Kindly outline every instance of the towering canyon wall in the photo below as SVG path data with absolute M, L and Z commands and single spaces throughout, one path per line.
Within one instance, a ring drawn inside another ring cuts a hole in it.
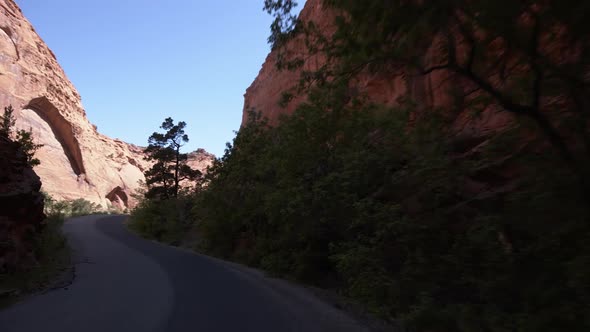
M 451 91 L 475 98 L 479 93 L 472 94 L 474 86 L 449 71 L 435 71 L 424 75 L 413 72 L 409 69 L 397 67 L 376 72 L 366 70 L 361 72 L 352 79 L 350 89 L 376 103 L 389 106 L 394 106 L 399 103 L 400 97 L 409 98 L 417 103 L 417 115 L 424 109 L 442 112 L 448 126 L 454 158 L 481 162 L 485 151 L 497 144 L 496 138 L 506 137 L 511 135 L 499 135 L 523 122 L 514 114 L 493 103 L 475 112 L 469 107 L 467 98 L 458 101 L 453 99 Z M 299 104 L 306 101 L 307 97 L 305 93 L 295 94 L 290 102 L 285 106 L 280 106 L 283 92 L 292 90 L 300 79 L 302 71 L 314 72 L 327 63 L 318 54 L 310 54 L 303 36 L 296 36 L 279 51 L 274 50 L 270 52 L 258 75 L 246 92 L 242 125 L 246 123 L 249 110 L 255 110 L 268 119 L 271 125 L 276 125 L 281 114 L 293 114 Z M 496 197 L 502 193 L 512 191 L 522 178 L 522 165 L 516 165 L 515 156 L 523 153 L 524 149 L 528 151 L 545 151 L 549 144 L 541 131 L 532 126 L 523 125 L 518 133 L 520 141 L 514 146 L 505 146 L 505 150 L 471 175 L 465 178 L 465 191 L 474 197 Z M 323 5 L 324 0 L 307 0 L 299 18 L 303 21 L 310 21 L 326 35 L 335 31 L 334 14 L 330 9 Z M 438 36 L 433 36 L 433 42 L 423 54 L 423 60 L 426 65 L 436 65 L 441 56 L 441 46 L 436 44 Z M 559 42 L 549 41 L 543 44 L 547 54 L 565 59 L 572 53 Z M 277 61 L 281 55 L 287 59 L 298 58 L 304 60 L 302 68 L 294 71 L 277 69 Z M 576 147 L 574 134 L 557 127 L 567 146 Z M 547 102 L 547 109 L 553 109 L 556 104 L 550 105 L 557 100 L 562 104 L 564 99 L 551 97 L 542 99 L 542 109 Z
M 278 106 L 283 92 L 293 87 L 296 82 L 300 79 L 300 70 L 293 71 L 287 70 L 278 70 L 277 65 L 279 53 L 276 51 L 271 51 L 267 57 L 258 75 L 254 81 L 246 91 L 245 96 L 244 111 L 242 119 L 242 126 L 246 123 L 249 110 L 256 110 L 269 120 L 271 124 L 275 124 L 281 114 L 290 114 L 295 110 L 296 106 L 305 100 L 307 96 L 301 95 L 297 96 L 285 107 Z M 330 28 L 333 18 L 324 7 L 321 0 L 307 0 L 304 7 L 300 13 L 299 18 L 304 21 L 312 21 L 318 25 L 319 30 L 324 31 Z M 306 60 L 301 69 L 302 70 L 313 70 L 321 67 L 321 60 L 316 57 L 311 56 L 302 56 L 302 53 L 306 53 L 306 46 L 302 37 L 298 37 L 288 43 L 285 53 L 290 53 L 300 56 Z
M 284 107 L 279 106 L 283 92 L 292 88 L 299 81 L 302 70 L 312 72 L 322 67 L 325 63 L 322 57 L 308 52 L 304 37 L 300 35 L 291 40 L 282 51 L 281 55 L 287 59 L 300 58 L 304 60 L 303 66 L 296 70 L 278 70 L 277 65 L 279 51 L 273 51 L 268 55 L 257 77 L 245 93 L 245 103 L 242 124 L 246 123 L 248 110 L 255 110 L 260 112 L 269 119 L 271 124 L 276 123 L 281 114 L 291 114 L 301 102 L 306 101 L 306 94 L 297 95 Z M 398 98 L 409 92 L 418 93 L 418 88 L 423 91 L 424 85 L 431 85 L 431 77 L 415 79 L 410 83 L 406 75 L 398 72 L 394 73 L 362 74 L 355 83 L 357 89 L 366 93 L 373 101 L 389 105 L 394 104 Z M 323 0 L 306 0 L 304 8 L 300 11 L 299 19 L 306 22 L 313 22 L 319 31 L 326 35 L 333 33 L 335 29 L 333 22 L 335 16 L 332 11 L 323 4 Z M 434 96 L 423 94 L 419 98 L 425 101 Z
M 281 114 L 290 114 L 308 97 L 304 94 L 297 95 L 284 107 L 279 106 L 283 92 L 293 88 L 299 80 L 302 71 L 315 71 L 326 63 L 318 54 L 309 54 L 303 36 L 299 36 L 288 42 L 281 55 L 288 59 L 297 57 L 304 60 L 303 67 L 294 71 L 277 69 L 279 52 L 271 51 L 254 81 L 246 91 L 242 124 L 246 123 L 249 110 L 256 110 L 269 120 L 270 124 L 276 124 Z M 391 106 L 396 105 L 400 97 L 407 96 L 424 106 L 431 107 L 448 106 L 452 101 L 448 91 L 457 81 L 446 71 L 436 71 L 426 75 L 420 75 L 403 69 L 396 68 L 375 73 L 365 71 L 354 78 L 354 89 L 364 94 L 373 102 Z M 496 107 L 489 107 L 477 117 L 473 117 L 469 111 L 457 115 L 453 126 L 457 139 L 462 141 L 479 142 L 508 126 L 514 120 L 512 115 Z M 328 36 L 335 31 L 334 20 L 335 14 L 323 4 L 323 0 L 307 0 L 299 16 L 302 21 L 313 22 L 319 31 Z M 433 44 L 423 57 L 427 60 L 437 58 L 438 48 Z
M 45 145 L 38 151 L 36 156 L 42 163 L 34 169 L 44 183 L 42 189 L 58 199 L 70 199 L 83 198 L 100 204 L 104 207 L 114 204 L 122 207 L 130 204 L 130 195 L 138 186 L 138 180 L 144 180 L 143 172 L 149 165 L 143 158 L 142 148 L 100 134 L 88 120 L 78 92 L 69 80 L 52 52 L 39 36 L 13 0 L 0 0 L 0 107 L 11 105 L 15 108 L 17 129 L 31 129 L 36 142 Z M 201 159 L 195 157 L 191 158 L 192 166 L 203 171 L 212 161 L 212 156 L 205 153 Z

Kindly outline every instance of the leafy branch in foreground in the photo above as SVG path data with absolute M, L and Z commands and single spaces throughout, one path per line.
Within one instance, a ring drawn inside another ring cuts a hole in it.
M 416 81 L 421 76 L 438 72 L 456 87 L 455 104 L 468 108 L 480 108 L 496 107 L 535 124 L 537 130 L 554 149 L 577 178 L 583 191 L 590 200 L 590 134 L 588 128 L 590 101 L 590 77 L 587 73 L 590 66 L 590 30 L 583 19 L 590 14 L 590 7 L 586 1 L 552 1 L 534 2 L 469 0 L 432 2 L 416 1 L 380 1 L 324 0 L 326 17 L 333 17 L 335 30 L 332 34 L 318 29 L 314 22 L 297 22 L 297 29 L 290 28 L 292 5 L 283 1 L 270 1 L 266 6 L 272 9 L 276 20 L 286 22 L 276 24 L 280 31 L 272 31 L 275 40 L 302 38 L 308 49 L 297 53 L 288 52 L 288 43 L 279 44 L 279 67 L 301 70 L 306 60 L 317 54 L 327 62 L 316 70 L 302 72 L 301 80 L 295 88 L 301 92 L 312 86 L 331 84 L 349 84 L 360 74 L 375 73 L 404 76 L 408 81 Z M 409 83 L 409 96 L 415 95 Z

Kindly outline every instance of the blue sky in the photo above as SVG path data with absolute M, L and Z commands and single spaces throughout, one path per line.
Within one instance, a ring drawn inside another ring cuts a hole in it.
M 147 139 L 167 116 L 187 122 L 187 132 L 190 138 L 186 151 L 202 147 L 218 156 L 222 154 L 226 142 L 231 140 L 240 126 L 244 92 L 255 78 L 270 49 L 267 39 L 272 18 L 262 10 L 264 0 L 104 0 L 98 1 L 76 0 L 16 0 L 25 15 L 54 53 L 69 78 L 80 92 L 89 120 L 98 126 L 98 130 L 105 135 L 143 146 L 147 144 Z

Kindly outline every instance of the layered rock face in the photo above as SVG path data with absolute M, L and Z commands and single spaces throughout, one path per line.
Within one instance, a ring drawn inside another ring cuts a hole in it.
M 207 167 L 211 166 L 215 159 L 215 155 L 209 153 L 203 149 L 197 149 L 197 150 L 188 154 L 187 165 L 194 169 L 201 171 L 203 173 L 206 171 Z
M 248 87 L 244 96 L 245 102 L 241 125 L 245 125 L 248 119 L 248 111 L 253 110 L 260 112 L 268 119 L 270 124 L 276 124 L 281 114 L 291 114 L 301 102 L 306 100 L 306 95 L 296 95 L 290 103 L 284 107 L 279 106 L 283 92 L 288 91 L 300 80 L 301 71 L 315 71 L 325 63 L 315 55 L 306 54 L 307 47 L 302 35 L 289 41 L 284 52 L 286 57 L 293 55 L 303 57 L 305 60 L 300 70 L 293 71 L 287 70 L 279 70 L 277 66 L 279 51 L 271 51 L 267 57 L 258 75 L 252 84 Z M 306 22 L 311 21 L 315 23 L 320 31 L 328 32 L 332 29 L 333 15 L 324 7 L 321 0 L 307 0 L 299 15 L 299 19 Z
M 244 96 L 245 100 L 242 126 L 246 123 L 249 110 L 256 110 L 269 120 L 270 124 L 276 124 L 281 114 L 292 114 L 298 105 L 306 100 L 307 95 L 297 95 L 284 107 L 279 106 L 283 92 L 293 88 L 299 80 L 302 71 L 315 71 L 326 63 L 320 54 L 308 54 L 303 36 L 298 36 L 287 43 L 282 55 L 287 59 L 295 57 L 304 59 L 303 65 L 300 70 L 293 71 L 277 69 L 278 51 L 273 51 L 269 54 L 256 79 L 247 90 Z M 436 71 L 426 75 L 421 75 L 397 69 L 390 72 L 369 73 L 365 72 L 355 77 L 354 88 L 368 97 L 372 101 L 380 104 L 392 106 L 396 105 L 400 97 L 407 96 L 414 100 L 420 101 L 421 105 L 427 107 L 436 107 L 449 105 L 452 101 L 448 92 L 451 85 L 457 81 L 450 79 L 449 73 L 444 71 Z M 506 127 L 513 119 L 512 115 L 497 108 L 487 108 L 477 119 L 466 112 L 457 116 L 454 126 L 458 139 L 480 141 L 493 133 Z M 323 4 L 323 0 L 307 0 L 299 16 L 302 21 L 313 22 L 319 31 L 328 36 L 335 31 L 334 22 L 335 15 Z M 437 46 L 433 45 L 424 56 L 426 60 L 436 58 Z
M 493 139 L 517 123 L 515 114 L 505 110 L 497 104 L 490 104 L 476 113 L 468 105 L 467 97 L 458 103 L 449 91 L 462 93 L 472 99 L 485 94 L 478 92 L 475 85 L 446 70 L 436 70 L 424 75 L 400 66 L 393 66 L 378 72 L 362 71 L 351 79 L 350 92 L 366 97 L 369 101 L 388 106 L 396 106 L 403 97 L 417 102 L 417 108 L 413 116 L 419 115 L 422 110 L 428 109 L 445 112 L 444 116 L 449 123 L 449 131 L 452 135 L 453 152 L 455 156 L 464 159 L 479 160 L 482 151 L 493 143 Z M 286 106 L 280 106 L 283 92 L 295 92 L 294 88 L 300 80 L 302 72 L 315 72 L 327 63 L 321 55 L 309 53 L 304 36 L 294 36 L 280 51 L 274 50 L 269 54 L 256 79 L 246 91 L 242 125 L 246 124 L 250 110 L 255 110 L 268 119 L 271 125 L 276 125 L 281 114 L 291 115 L 299 105 L 308 99 L 304 93 L 295 94 Z M 550 145 L 545 138 L 545 146 L 526 146 L 538 137 L 534 130 L 519 131 L 521 141 L 514 147 L 506 148 L 505 155 L 497 159 L 492 169 L 481 168 L 479 173 L 465 179 L 465 190 L 471 195 L 491 196 L 512 190 L 521 174 L 518 167 L 510 160 L 523 149 L 544 149 Z M 317 30 L 328 36 L 335 31 L 335 13 L 323 4 L 325 0 L 307 0 L 305 5 L 299 16 L 302 21 L 313 22 Z M 570 62 L 575 62 L 577 51 L 573 51 L 564 38 L 560 37 L 563 31 L 556 29 L 547 31 L 556 33 L 557 38 L 550 33 L 546 36 L 541 35 L 539 45 L 553 61 L 561 66 Z M 433 36 L 432 44 L 422 54 L 425 67 L 440 65 L 444 56 L 441 45 L 444 41 L 440 36 Z M 293 71 L 277 69 L 277 64 L 280 56 L 288 60 L 299 59 L 303 60 L 301 69 Z M 542 98 L 541 107 L 565 109 L 566 99 L 561 97 Z M 575 148 L 575 141 L 566 130 L 560 130 L 566 144 Z M 469 54 L 458 35 L 456 55 Z M 512 70 L 517 71 L 523 68 L 513 66 Z
M 33 254 L 30 240 L 45 218 L 43 211 L 43 197 L 40 192 L 41 180 L 27 163 L 26 156 L 20 149 L 19 145 L 4 137 L 0 137 L 0 273 L 18 266 L 23 267 L 30 266 L 36 262 Z
M 32 130 L 35 141 L 45 145 L 38 151 L 36 156 L 42 163 L 34 169 L 43 181 L 43 189 L 57 199 L 70 199 L 83 198 L 106 207 L 114 204 L 120 207 L 132 205 L 129 196 L 138 186 L 138 180 L 144 180 L 143 172 L 150 164 L 143 160 L 144 155 L 141 148 L 100 134 L 88 120 L 82 105 L 80 96 L 63 71 L 52 52 L 41 39 L 13 0 L 0 0 L 0 107 L 13 105 L 17 120 L 16 129 Z M 211 163 L 212 159 L 205 159 L 193 165 L 202 171 Z

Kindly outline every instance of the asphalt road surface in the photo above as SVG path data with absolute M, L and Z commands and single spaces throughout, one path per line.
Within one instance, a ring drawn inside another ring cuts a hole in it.
M 314 297 L 308 290 L 283 281 L 266 277 L 258 271 L 139 238 L 125 229 L 122 216 L 89 216 L 70 220 L 64 224 L 64 231 L 74 251 L 74 277 L 71 284 L 27 299 L 0 313 L 0 332 L 77 331 L 84 332 L 199 331 L 254 331 L 259 332 L 306 331 L 367 331 L 345 314 Z

